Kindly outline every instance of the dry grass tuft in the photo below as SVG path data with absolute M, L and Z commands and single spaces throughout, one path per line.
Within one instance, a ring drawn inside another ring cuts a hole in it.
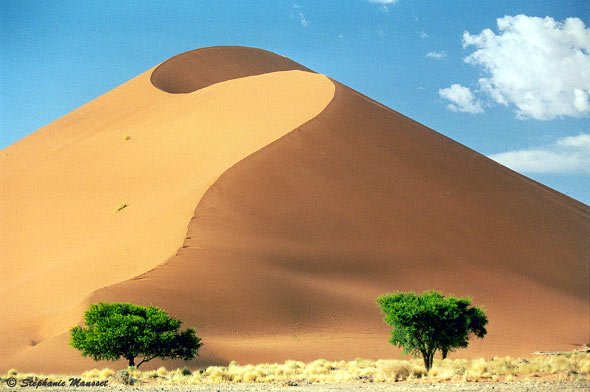
M 358 358 L 352 361 L 330 361 L 322 359 L 307 363 L 290 360 L 281 363 L 267 363 L 255 365 L 240 365 L 233 360 L 228 366 L 211 366 L 199 371 L 184 369 L 168 370 L 163 366 L 156 370 L 142 371 L 132 368 L 127 369 L 132 377 L 145 382 L 166 385 L 180 385 L 234 383 L 269 383 L 283 385 L 299 385 L 313 383 L 323 384 L 376 382 L 381 383 L 393 383 L 401 381 L 420 382 L 512 382 L 541 377 L 559 381 L 590 380 L 590 353 L 559 353 L 552 355 L 542 355 L 526 358 L 497 357 L 490 359 L 455 359 L 435 360 L 431 371 L 427 374 L 421 359 L 401 360 L 391 359 L 371 360 Z M 92 369 L 81 374 L 84 380 L 103 380 L 111 378 L 115 373 L 112 369 Z M 71 376 L 23 374 L 18 373 L 15 369 L 10 369 L 2 378 L 17 376 L 20 380 L 29 377 L 46 378 L 56 381 L 63 379 L 67 380 Z
M 166 368 L 162 366 L 163 367 L 158 368 L 156 371 L 157 376 L 163 377 L 167 375 L 168 372 Z
M 103 379 L 101 380 L 107 379 L 115 374 L 115 371 L 109 368 L 105 368 L 101 370 L 98 378 Z

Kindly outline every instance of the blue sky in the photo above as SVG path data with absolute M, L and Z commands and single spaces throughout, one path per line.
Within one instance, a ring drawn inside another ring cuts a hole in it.
M 437 131 L 524 174 L 585 203 L 590 204 L 590 4 L 587 0 L 525 1 L 421 1 L 417 0 L 263 1 L 50 1 L 4 0 L 0 6 L 0 149 L 5 147 L 172 56 L 196 48 L 217 45 L 242 45 L 262 48 L 284 55 L 355 89 Z

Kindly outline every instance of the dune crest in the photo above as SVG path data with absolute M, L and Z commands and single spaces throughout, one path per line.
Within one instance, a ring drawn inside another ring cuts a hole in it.
M 189 221 L 200 198 L 217 177 L 237 162 L 306 122 L 321 112 L 333 97 L 334 85 L 327 77 L 313 73 L 295 70 L 269 73 L 235 79 L 233 74 L 226 75 L 228 79 L 189 94 L 169 94 L 156 89 L 150 82 L 151 70 L 43 128 L 2 151 L 0 162 L 1 213 L 0 268 L 7 278 L 0 288 L 0 311 L 4 318 L 0 330 L 0 363 L 11 368 L 11 357 L 66 331 L 80 319 L 83 299 L 95 290 L 139 275 L 164 262 L 182 246 Z M 115 212 L 122 203 L 128 207 Z
M 167 60 L 155 68 L 151 75 L 150 80 L 154 86 L 163 91 L 174 94 L 189 93 L 226 80 L 280 71 L 297 70 L 309 72 L 314 72 L 307 68 L 289 59 L 261 49 L 244 47 L 209 47 L 182 53 Z

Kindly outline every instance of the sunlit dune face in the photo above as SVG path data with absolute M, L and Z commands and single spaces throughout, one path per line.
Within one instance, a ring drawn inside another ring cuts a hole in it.
M 226 62 L 214 56 L 206 56 L 203 63 L 197 64 L 191 56 L 184 56 L 155 70 L 156 78 L 172 91 L 174 85 L 186 94 L 167 94 L 152 86 L 149 71 L 46 126 L 5 150 L 0 159 L 0 233 L 0 270 L 12 278 L 0 286 L 0 311 L 5 322 L 0 323 L 0 356 L 5 358 L 30 346 L 31 341 L 38 343 L 64 333 L 80 319 L 85 298 L 97 289 L 135 277 L 163 263 L 181 247 L 194 210 L 202 196 L 221 174 L 241 160 L 271 143 L 318 115 L 332 101 L 335 86 L 325 75 L 294 69 L 293 62 L 276 55 L 279 65 L 264 68 L 264 62 L 246 61 L 245 71 L 239 65 L 240 49 Z M 213 66 L 211 61 L 226 65 Z

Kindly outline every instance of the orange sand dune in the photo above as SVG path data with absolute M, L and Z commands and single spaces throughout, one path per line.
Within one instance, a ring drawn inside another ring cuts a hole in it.
M 334 85 L 327 77 L 317 74 L 293 70 L 265 74 L 218 83 L 190 94 L 170 94 L 156 89 L 150 82 L 151 70 L 49 125 L 2 151 L 0 158 L 1 217 L 0 262 L 5 279 L 0 287 L 0 314 L 4 315 L 0 328 L 1 365 L 9 366 L 14 356 L 66 330 L 80 320 L 82 300 L 96 289 L 132 278 L 164 262 L 182 245 L 190 219 L 200 198 L 217 177 L 237 162 L 309 120 L 323 110 L 333 97 Z M 115 207 L 127 202 L 128 207 L 115 214 Z
M 537 350 L 565 349 L 590 341 L 589 318 L 590 208 L 503 167 L 481 155 L 345 87 L 277 55 L 249 48 L 210 48 L 179 55 L 1 152 L 2 187 L 11 191 L 2 195 L 3 262 L 15 278 L 1 290 L 0 310 L 11 317 L 2 327 L 0 366 L 42 371 L 72 371 L 97 366 L 68 346 L 68 327 L 76 323 L 89 302 L 124 301 L 159 305 L 197 330 L 205 343 L 200 359 L 189 366 L 235 361 L 246 362 L 398 356 L 387 342 L 389 332 L 374 302 L 378 295 L 395 290 L 439 289 L 455 295 L 470 296 L 489 311 L 489 336 L 455 355 L 522 355 Z M 123 201 L 130 206 L 116 214 L 112 210 Z

